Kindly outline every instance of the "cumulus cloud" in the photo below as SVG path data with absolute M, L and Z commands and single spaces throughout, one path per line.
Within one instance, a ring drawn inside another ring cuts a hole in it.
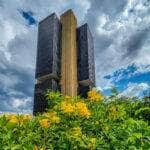
M 6 68 L 2 68 L 0 67 L 0 105 L 0 111 L 9 112 L 18 112 L 20 111 L 29 112 L 28 110 L 32 110 L 32 108 L 33 96 L 34 78 L 28 73 L 24 70 L 20 68 L 14 68 L 11 65 L 7 64 Z M 32 102 L 28 103 L 24 103 L 24 105 L 23 106 L 18 108 L 14 108 L 12 104 L 13 102 L 15 105 L 15 100 L 17 99 L 21 101 L 25 101 L 27 97 L 31 97 L 30 98 L 32 101 Z M 26 110 L 27 108 L 27 111 Z
M 13 75 L 9 74 L 0 74 L 0 82 L 1 86 L 4 86 L 2 87 L 7 88 L 15 86 L 19 81 L 17 77 Z
M 22 98 L 18 99 L 20 98 L 12 99 L 12 100 L 10 104 L 10 108 L 11 106 L 14 110 L 15 108 L 15 111 L 20 112 L 24 113 L 22 112 L 29 113 L 30 112 L 31 114 L 32 109 L 31 111 L 30 106 L 32 103 L 32 98 L 30 97 L 26 97 L 28 98 L 24 98 L 20 99 Z
M 12 112 L 11 113 L 15 112 L 20 113 L 32 113 L 32 107 L 31 107 L 33 104 L 32 97 L 26 97 L 22 98 L 11 98 L 9 101 L 7 100 L 0 102 L 1 106 L 0 107 L 1 112 L 6 112 L 4 113 L 8 112 Z
M 141 84 L 133 83 L 129 83 L 127 87 L 120 95 L 131 97 L 129 96 L 135 96 L 139 97 L 142 96 L 144 91 L 150 90 L 150 85 L 149 85 L 146 83 L 139 83 Z
M 148 43 L 150 39 L 150 18 L 149 13 L 150 9 L 150 2 L 147 0 L 134 0 L 122 1 L 118 0 L 110 1 L 111 0 L 101 1 L 95 0 L 91 2 L 91 7 L 88 11 L 86 18 L 94 34 L 95 41 L 96 65 L 97 86 L 99 86 L 103 89 L 106 85 L 111 85 L 109 80 L 105 80 L 103 77 L 116 71 L 122 68 L 125 68 L 130 65 L 134 63 L 138 66 L 146 66 L 150 64 L 150 54 L 148 49 L 150 48 Z

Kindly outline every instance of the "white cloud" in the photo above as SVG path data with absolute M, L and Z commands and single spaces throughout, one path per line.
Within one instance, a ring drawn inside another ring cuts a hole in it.
M 139 64 L 137 67 L 137 72 L 135 73 L 145 73 L 150 72 L 150 65 L 145 65 Z
M 137 97 L 142 95 L 144 91 L 148 90 L 149 88 L 150 90 L 150 85 L 149 85 L 146 83 L 138 83 L 140 84 L 136 83 L 129 83 L 127 87 L 120 95 L 131 97 L 129 96 L 137 96 Z
M 104 14 L 98 17 L 98 26 L 102 28 L 102 26 L 103 28 L 105 24 L 106 26 L 106 24 L 109 20 L 109 16 L 105 14 Z
M 28 98 L 21 98 L 23 99 L 19 98 L 21 99 L 17 98 L 15 100 L 15 98 L 12 100 L 11 105 L 14 109 L 19 109 L 19 107 L 24 107 L 28 104 L 26 103 L 31 103 L 32 102 L 32 98 L 30 97 L 26 97 Z
M 84 17 L 90 7 L 90 3 L 91 4 L 89 0 L 68 1 L 69 0 L 57 0 L 57 2 L 54 0 L 45 0 L 43 3 L 43 0 L 38 0 L 34 1 L 32 0 L 28 0 L 28 2 L 26 1 L 20 1 L 21 5 L 22 6 L 18 8 L 22 8 L 27 11 L 29 10 L 33 11 L 37 20 L 40 20 L 44 18 L 53 12 L 59 13 L 57 14 L 60 15 L 65 11 L 68 9 L 73 9 L 73 10 L 77 16 L 80 23 L 84 20 Z
M 21 82 L 16 76 L 9 74 L 0 74 L 0 82 L 1 86 L 5 89 L 12 88 L 13 87 L 20 82 Z
M 114 10 L 120 9 L 121 3 L 123 4 L 123 1 L 119 1 L 116 0 L 114 4 L 110 5 L 107 4 L 112 2 L 106 0 L 105 2 L 97 1 L 92 3 L 95 5 L 90 9 L 89 13 L 89 18 L 91 26 L 94 32 L 96 53 L 96 68 L 97 86 L 104 88 L 108 84 L 108 80 L 103 79 L 103 77 L 116 71 L 122 68 L 126 68 L 130 65 L 134 63 L 138 66 L 145 66 L 145 69 L 150 63 L 150 55 L 149 51 L 150 47 L 149 45 L 150 41 L 150 21 L 149 10 L 150 2 L 145 0 L 128 0 L 122 9 L 117 13 L 113 13 Z M 91 18 L 92 14 L 95 19 Z M 111 11 L 108 10 L 112 10 L 111 14 Z M 148 67 L 147 70 L 148 72 Z

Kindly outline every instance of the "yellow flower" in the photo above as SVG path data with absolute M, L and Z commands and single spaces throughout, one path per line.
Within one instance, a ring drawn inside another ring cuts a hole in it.
M 94 145 L 96 142 L 96 138 L 91 138 L 90 140 Z
M 56 112 L 48 112 L 50 113 L 46 113 L 43 115 L 47 117 L 48 119 L 49 117 L 49 120 L 53 123 L 59 123 L 60 122 L 60 118 L 57 116 Z
M 80 101 L 81 102 L 78 102 L 74 104 L 70 103 L 72 102 L 65 101 L 63 102 L 62 102 L 60 106 L 61 106 L 61 110 L 65 113 L 73 113 L 79 115 L 83 117 L 87 117 L 87 119 L 90 115 L 90 112 L 87 107 L 85 103 Z
M 43 119 L 39 121 L 40 125 L 45 128 L 51 127 L 50 126 L 50 124 L 48 119 Z
M 32 118 L 32 115 L 25 115 L 24 118 L 24 120 L 32 120 L 33 116 Z
M 65 99 L 68 100 L 72 100 L 72 97 L 71 96 L 67 96 L 66 94 Z
M 96 138 L 90 138 L 89 141 L 88 147 L 90 150 L 95 149 L 96 145 Z
M 115 106 L 111 106 L 108 110 L 108 119 L 110 119 L 114 120 L 118 118 L 123 116 L 125 113 L 125 111 L 124 110 L 120 110 L 119 108 Z
M 117 112 L 117 108 L 114 106 L 113 105 L 110 109 L 111 113 L 115 114 Z
M 83 117 L 85 117 L 86 115 L 87 119 L 90 115 L 90 112 L 87 107 L 85 103 L 81 102 L 78 102 L 75 104 L 75 108 L 76 110 L 79 114 L 80 115 Z
M 35 144 L 33 150 L 38 150 L 38 148 Z
M 70 113 L 74 112 L 74 107 L 71 103 L 67 101 L 63 101 L 61 104 L 61 110 L 65 113 Z
M 9 121 L 15 123 L 22 124 L 26 121 L 28 121 L 32 119 L 32 116 L 30 115 L 25 115 L 21 114 L 23 115 L 17 115 L 19 116 L 12 115 L 14 116 L 9 117 Z
M 88 100 L 92 101 L 90 102 L 95 102 L 102 101 L 104 97 L 103 96 L 102 94 L 98 92 L 94 89 L 88 92 Z
M 60 122 L 60 118 L 56 116 L 53 116 L 51 119 L 52 122 L 55 123 L 59 123 Z
M 32 119 L 32 115 L 22 115 L 21 114 L 20 119 L 22 122 L 27 121 L 33 120 Z
M 18 123 L 18 119 L 16 115 L 14 114 L 12 115 L 8 115 L 7 118 L 9 121 L 9 122 L 14 123 Z
M 119 107 L 117 106 L 110 106 L 112 107 L 108 108 L 108 119 L 113 119 L 113 120 L 123 117 L 126 113 L 124 109 L 120 106 Z
M 81 136 L 82 134 L 81 128 L 79 127 L 74 127 L 73 130 L 73 135 L 76 136 Z
M 105 126 L 101 129 L 104 131 L 108 131 L 109 130 L 109 126 Z
M 7 120 L 12 123 L 21 124 L 25 121 L 31 120 L 32 119 L 32 115 L 18 115 L 18 116 L 15 114 L 7 114 L 5 115 L 6 119 Z

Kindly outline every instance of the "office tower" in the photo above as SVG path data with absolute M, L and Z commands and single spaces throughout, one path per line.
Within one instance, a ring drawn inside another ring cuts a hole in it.
M 82 96 L 86 97 L 87 93 L 91 88 L 95 87 L 95 71 L 94 54 L 94 47 L 93 38 L 87 23 L 77 29 L 77 37 L 78 53 L 78 57 L 77 55 L 78 61 L 78 83 L 79 81 L 78 94 L 80 94 Z
M 76 35 L 77 21 L 72 11 L 73 10 L 68 10 L 68 11 L 61 15 L 62 32 L 61 47 L 62 47 L 61 52 L 62 52 L 61 59 L 61 90 L 62 94 L 72 96 L 76 96 L 77 94 L 77 50 L 76 39 Z
M 38 32 L 38 39 L 37 52 L 36 67 L 36 71 L 35 76 L 36 80 L 34 96 L 34 113 L 38 112 L 42 112 L 45 108 L 47 104 L 45 99 L 44 98 L 44 94 L 47 89 L 50 89 L 54 91 L 59 90 L 59 85 L 60 65 L 60 52 L 61 26 L 60 22 L 55 13 L 53 13 L 40 22 L 39 21 Z
M 79 94 L 84 97 L 86 97 L 88 90 L 95 86 L 95 74 L 94 53 L 94 49 L 93 38 L 87 24 L 85 24 L 77 28 L 77 20 L 72 10 L 69 10 L 62 14 L 59 21 L 57 17 L 55 13 L 54 13 L 47 17 L 39 23 L 38 30 L 38 37 L 36 67 L 36 72 L 35 76 L 36 80 L 34 96 L 34 106 L 33 110 L 34 114 L 38 112 L 43 112 L 47 105 L 46 101 L 44 97 L 44 94 L 47 89 L 52 89 L 50 90 L 55 91 L 59 90 L 64 95 L 72 96 L 76 96 Z

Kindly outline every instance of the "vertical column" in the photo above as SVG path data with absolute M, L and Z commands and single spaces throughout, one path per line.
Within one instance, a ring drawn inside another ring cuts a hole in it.
M 62 94 L 70 96 L 76 96 L 77 94 L 77 58 L 77 54 L 76 37 L 76 33 L 77 21 L 72 11 L 73 10 L 68 10 L 68 11 L 61 15 L 62 31 L 62 40 L 61 44 L 62 48 L 61 63 L 61 90 Z

